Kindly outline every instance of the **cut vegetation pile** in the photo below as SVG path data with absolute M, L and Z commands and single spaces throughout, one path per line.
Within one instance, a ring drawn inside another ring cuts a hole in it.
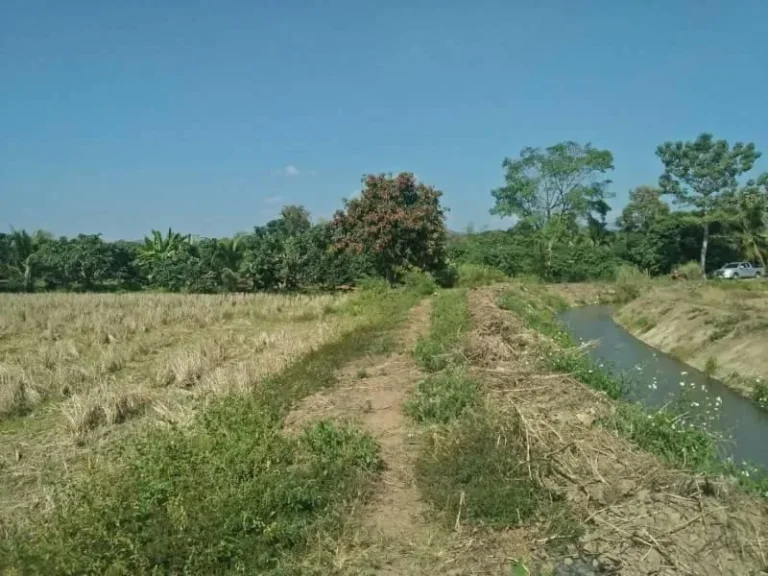
M 551 525 L 544 540 L 561 538 L 571 542 L 569 552 L 583 558 L 596 559 L 599 565 L 622 574 L 755 574 L 766 567 L 764 536 L 768 527 L 765 502 L 743 495 L 721 480 L 703 477 L 673 466 L 644 450 L 628 438 L 642 439 L 634 425 L 642 425 L 647 431 L 656 416 L 637 418 L 633 408 L 612 403 L 607 397 L 574 378 L 581 367 L 572 372 L 553 373 L 552 356 L 573 355 L 554 338 L 533 330 L 529 322 L 553 313 L 551 298 L 540 288 L 524 287 L 478 291 L 469 295 L 476 328 L 468 338 L 468 355 L 475 365 L 472 371 L 486 386 L 491 403 L 510 416 L 511 430 L 517 427 L 516 442 L 524 442 L 526 458 L 517 464 L 554 495 L 558 495 L 578 521 L 562 523 L 567 530 L 553 531 Z M 685 460 L 674 443 L 667 458 L 680 464 Z M 497 300 L 516 308 L 517 315 L 498 309 Z M 586 377 L 586 382 L 611 395 L 612 391 Z M 646 441 L 644 449 L 654 449 Z

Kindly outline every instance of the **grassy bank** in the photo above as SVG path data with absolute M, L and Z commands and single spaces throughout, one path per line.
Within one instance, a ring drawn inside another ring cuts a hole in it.
M 539 344 L 539 357 L 546 369 L 570 375 L 591 388 L 605 394 L 615 402 L 615 408 L 610 415 L 597 421 L 600 425 L 630 440 L 645 451 L 655 454 L 673 466 L 696 473 L 724 475 L 732 477 L 747 490 L 768 496 L 768 481 L 761 472 L 753 467 L 743 468 L 724 461 L 718 456 L 721 439 L 708 432 L 706 423 L 688 421 L 686 427 L 680 424 L 686 416 L 684 407 L 672 405 L 658 411 L 647 411 L 639 405 L 622 400 L 626 384 L 614 376 L 602 365 L 589 358 L 586 353 L 558 323 L 555 315 L 568 305 L 545 287 L 538 288 L 528 286 L 511 288 L 500 295 L 499 306 L 517 314 L 526 326 L 546 336 Z
M 430 334 L 416 346 L 415 356 L 431 374 L 418 383 L 405 409 L 426 431 L 415 471 L 419 489 L 445 527 L 457 530 L 463 525 L 492 529 L 524 526 L 544 522 L 546 534 L 559 534 L 558 540 L 575 537 L 579 531 L 573 515 L 560 495 L 547 488 L 543 479 L 550 473 L 546 459 L 531 448 L 519 413 L 509 413 L 483 401 L 482 386 L 473 376 L 463 349 L 467 335 L 472 326 L 466 290 L 440 293 L 434 302 Z M 436 364 L 426 352 L 435 350 L 441 362 Z
M 210 401 L 185 425 L 155 426 L 120 441 L 110 454 L 70 480 L 62 480 L 54 493 L 49 512 L 36 513 L 26 522 L 1 526 L 0 573 L 102 574 L 207 573 L 307 574 L 312 570 L 302 564 L 306 554 L 322 538 L 339 533 L 350 505 L 363 499 L 381 464 L 377 445 L 370 437 L 351 427 L 320 421 L 290 433 L 282 429 L 282 420 L 292 405 L 303 396 L 335 383 L 335 372 L 347 362 L 380 348 L 420 296 L 411 291 L 387 291 L 378 287 L 353 298 L 340 313 L 354 319 L 355 327 L 310 352 L 274 376 L 251 383 L 248 394 L 226 395 Z

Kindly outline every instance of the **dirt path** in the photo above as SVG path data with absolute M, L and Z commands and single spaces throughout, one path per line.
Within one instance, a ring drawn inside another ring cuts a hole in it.
M 307 398 L 287 418 L 286 425 L 292 427 L 317 418 L 330 418 L 354 421 L 379 443 L 385 467 L 376 492 L 362 512 L 360 525 L 344 542 L 334 558 L 335 567 L 342 572 L 359 574 L 364 569 L 369 573 L 388 575 L 413 573 L 415 558 L 422 556 L 416 551 L 429 549 L 433 529 L 425 517 L 425 509 L 414 481 L 413 467 L 417 449 L 414 428 L 403 410 L 408 394 L 422 375 L 412 358 L 411 353 L 418 339 L 429 331 L 431 300 L 425 300 L 412 310 L 409 321 L 399 335 L 395 352 L 387 356 L 368 357 L 347 366 L 340 372 L 338 386 Z

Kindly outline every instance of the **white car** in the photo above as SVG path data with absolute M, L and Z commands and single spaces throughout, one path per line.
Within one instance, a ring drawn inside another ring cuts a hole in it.
M 718 278 L 733 279 L 762 277 L 766 270 L 762 267 L 753 266 L 751 262 L 732 262 L 734 263 L 729 263 L 714 272 L 714 277 Z

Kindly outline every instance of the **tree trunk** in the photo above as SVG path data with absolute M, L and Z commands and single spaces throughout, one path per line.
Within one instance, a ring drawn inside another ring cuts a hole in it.
M 32 292 L 34 288 L 34 279 L 32 267 L 32 263 L 30 261 L 28 257 L 24 263 L 25 267 L 24 272 L 24 288 L 26 292 Z
M 706 260 L 708 244 L 709 234 L 709 222 L 705 221 L 703 224 L 703 237 L 701 250 L 700 263 L 701 272 L 704 279 L 706 279 Z

